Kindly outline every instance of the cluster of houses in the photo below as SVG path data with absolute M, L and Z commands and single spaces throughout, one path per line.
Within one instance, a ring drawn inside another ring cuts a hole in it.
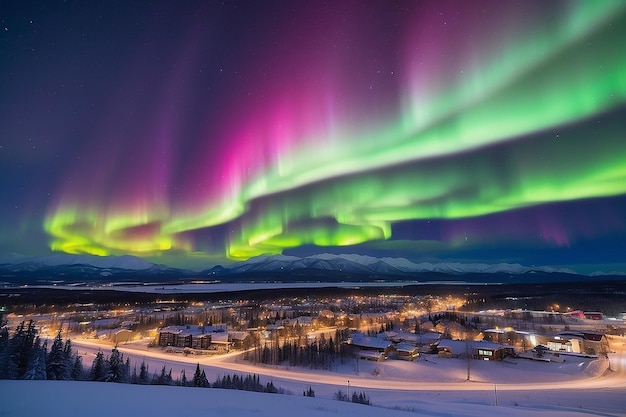
M 420 353 L 436 353 L 441 358 L 464 357 L 486 360 L 501 360 L 508 356 L 518 356 L 534 359 L 533 354 L 539 358 L 546 352 L 558 357 L 560 353 L 566 355 L 596 356 L 605 354 L 609 352 L 608 340 L 603 333 L 584 330 L 567 330 L 551 335 L 542 335 L 531 332 L 515 330 L 511 328 L 484 330 L 481 335 L 483 340 L 473 340 L 465 328 L 452 332 L 448 326 L 460 325 L 454 322 L 439 323 L 436 327 L 427 321 L 428 326 L 415 333 L 407 331 L 388 331 L 373 335 L 367 335 L 358 331 L 353 332 L 351 338 L 344 343 L 346 350 L 359 359 L 378 361 L 392 359 L 413 361 L 419 357 Z M 170 326 L 160 329 L 156 341 L 156 345 L 169 349 L 182 349 L 187 353 L 228 352 L 234 348 L 243 348 L 250 345 L 251 331 L 229 331 L 226 325 L 210 326 L 188 326 Z M 315 318 L 306 316 L 281 321 L 263 328 L 248 329 L 260 331 L 267 337 L 282 331 L 288 326 L 310 327 Z M 597 319 L 599 313 L 581 313 L 587 319 Z
M 431 332 L 419 334 L 404 332 L 386 332 L 374 337 L 357 334 L 347 343 L 355 356 L 361 359 L 379 361 L 390 359 L 407 360 L 412 361 L 419 357 L 420 353 L 431 353 L 436 352 L 441 357 L 447 358 L 471 355 L 473 358 L 489 360 L 500 360 L 513 353 L 512 348 L 496 343 L 483 340 L 479 341 L 470 341 L 443 339 L 441 333 Z
M 437 353 L 440 358 L 465 357 L 486 360 L 501 360 L 508 356 L 514 356 L 519 355 L 533 359 L 547 360 L 544 354 L 549 353 L 556 357 L 560 355 L 572 355 L 594 357 L 605 354 L 609 352 L 609 345 L 606 337 L 603 333 L 591 331 L 563 331 L 555 335 L 541 335 L 509 329 L 490 329 L 483 332 L 483 340 L 455 340 L 443 338 L 441 333 L 431 332 L 420 334 L 400 332 L 385 332 L 375 336 L 366 336 L 357 332 L 347 343 L 353 355 L 361 359 L 379 361 L 387 359 L 414 360 L 422 353 Z M 531 355 L 524 355 L 526 351 L 531 351 Z
M 395 359 L 412 361 L 419 357 L 420 352 L 430 352 L 433 348 L 441 340 L 441 333 L 431 332 L 420 334 L 405 332 L 385 332 L 381 333 L 376 336 L 368 336 L 357 332 L 345 343 L 349 350 L 354 356 L 361 359 L 379 361 L 387 359 Z
M 547 351 L 567 354 L 594 355 L 602 355 L 609 352 L 609 343 L 604 333 L 586 330 L 565 330 L 553 335 L 542 335 L 508 328 L 506 329 L 491 329 L 483 331 L 484 339 L 493 342 L 513 347 L 517 351 L 525 351 L 540 346 Z

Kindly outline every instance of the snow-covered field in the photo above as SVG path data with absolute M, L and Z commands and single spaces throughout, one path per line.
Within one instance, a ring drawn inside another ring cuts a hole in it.
M 239 417 L 244 416 L 273 417 L 348 416 L 357 414 L 361 417 L 429 416 L 433 417 L 454 416 L 481 417 L 506 415 L 510 417 L 527 416 L 559 417 L 612 416 L 624 415 L 618 408 L 613 411 L 594 411 L 578 407 L 576 401 L 557 405 L 539 404 L 523 406 L 501 402 L 497 405 L 472 396 L 462 394 L 454 397 L 440 398 L 435 393 L 406 395 L 407 399 L 397 405 L 405 410 L 391 409 L 347 403 L 325 398 L 310 398 L 298 395 L 264 394 L 229 390 L 135 385 L 108 383 L 58 381 L 0 381 L 0 391 L 3 398 L 0 416 L 13 417 L 33 416 L 94 417 L 109 417 L 113 415 L 194 417 L 201 416 Z M 620 406 L 617 392 L 610 396 L 602 396 L 599 401 L 610 399 L 615 402 L 614 406 Z M 621 411 L 625 402 L 622 398 Z
M 273 417 L 311 417 L 360 415 L 358 417 L 443 416 L 498 416 L 505 414 L 512 417 L 533 416 L 540 415 L 554 417 L 575 415 L 580 417 L 598 415 L 579 410 L 571 410 L 561 407 L 524 408 L 512 406 L 497 406 L 470 403 L 464 401 L 448 402 L 426 399 L 413 401 L 411 411 L 385 409 L 321 398 L 310 398 L 299 395 L 263 394 L 251 392 L 213 389 L 132 385 L 96 382 L 44 381 L 0 381 L 0 390 L 4 398 L 0 416 L 7 417 L 40 416 L 72 416 L 109 417 L 113 415 L 194 417 L 201 416 L 240 417 L 244 416 Z
M 209 381 L 234 372 L 242 374 L 253 373 L 260 375 L 262 383 L 272 381 L 274 385 L 290 391 L 293 395 L 263 394 L 212 389 L 124 385 L 96 383 L 1 381 L 0 388 L 6 407 L 0 408 L 0 416 L 49 415 L 52 410 L 64 410 L 51 415 L 78 416 L 87 413 L 91 416 L 110 415 L 112 410 L 149 415 L 177 415 L 266 416 L 321 416 L 357 413 L 361 416 L 379 416 L 414 415 L 439 417 L 446 416 L 596 416 L 626 416 L 626 358 L 624 354 L 624 339 L 616 338 L 612 342 L 613 353 L 606 359 L 569 358 L 563 363 L 546 363 L 520 359 L 495 362 L 472 360 L 470 364 L 470 381 L 467 381 L 467 361 L 459 359 L 440 359 L 433 355 L 415 362 L 393 361 L 378 362 L 360 361 L 350 360 L 330 371 L 280 367 L 255 366 L 241 359 L 241 353 L 209 357 L 165 353 L 159 349 L 148 349 L 144 343 L 122 345 L 117 348 L 138 367 L 142 360 L 148 364 L 151 373 L 158 372 L 165 365 L 176 379 L 184 368 L 188 377 L 192 375 L 197 362 L 205 370 Z M 75 339 L 73 343 L 89 366 L 99 348 L 108 354 L 110 346 L 99 346 L 97 341 Z M 365 406 L 340 402 L 331 398 L 339 390 L 365 392 L 374 406 Z M 311 385 L 317 398 L 305 398 L 301 393 Z M 43 397 L 43 401 L 23 401 L 26 392 L 33 398 Z

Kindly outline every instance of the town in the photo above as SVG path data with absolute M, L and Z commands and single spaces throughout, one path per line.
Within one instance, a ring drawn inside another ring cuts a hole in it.
M 25 306 L 15 312 L 2 311 L 2 322 L 11 332 L 20 322 L 33 320 L 41 334 L 52 338 L 59 333 L 65 338 L 96 341 L 104 346 L 138 344 L 174 355 L 210 356 L 238 352 L 250 362 L 277 365 L 305 366 L 330 370 L 336 360 L 351 358 L 368 361 L 415 360 L 421 355 L 435 355 L 440 358 L 467 358 L 485 360 L 502 360 L 507 356 L 542 361 L 564 361 L 568 354 L 592 359 L 606 357 L 611 350 L 609 339 L 613 336 L 623 336 L 626 329 L 624 312 L 608 318 L 600 311 L 585 311 L 553 304 L 543 310 L 503 309 L 473 311 L 467 297 L 462 295 L 353 294 L 345 296 L 318 296 L 278 297 L 262 301 L 235 298 L 212 301 L 182 301 L 174 299 L 160 299 L 154 302 L 117 305 L 89 303 L 76 303 L 63 306 L 49 306 L 28 311 Z

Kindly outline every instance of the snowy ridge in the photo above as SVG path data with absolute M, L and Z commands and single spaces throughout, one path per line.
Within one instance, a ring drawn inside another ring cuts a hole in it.
M 295 271 L 303 269 L 309 269 L 367 274 L 400 275 L 410 273 L 434 272 L 457 275 L 469 273 L 499 273 L 522 274 L 536 271 L 552 273 L 553 272 L 575 274 L 572 270 L 563 268 L 541 267 L 527 267 L 519 264 L 503 263 L 494 264 L 450 262 L 432 263 L 428 262 L 414 263 L 405 258 L 392 258 L 388 257 L 378 258 L 364 255 L 348 254 L 337 255 L 326 253 L 303 258 L 281 255 L 268 256 L 264 255 L 252 258 L 246 261 L 237 263 L 224 267 L 226 271 L 233 273 L 285 271 Z
M 81 265 L 90 266 L 98 268 L 105 268 L 131 270 L 148 270 L 158 266 L 141 258 L 128 255 L 118 256 L 72 255 L 74 254 L 55 254 L 43 257 L 29 257 L 16 254 L 9 254 L 4 256 L 0 257 L 0 264 L 8 264 L 23 270 L 35 270 L 44 267 L 51 267 Z
M 180 277 L 191 276 L 193 272 L 169 267 L 164 265 L 154 264 L 138 257 L 128 255 L 118 256 L 108 256 L 57 254 L 41 257 L 31 257 L 15 254 L 0 255 L 0 274 L 7 277 L 22 277 L 22 279 L 32 279 L 36 278 L 45 279 L 53 277 L 63 279 L 73 278 L 102 279 L 114 276 L 124 276 L 128 277 L 140 276 L 145 278 L 169 276 Z
M 200 273 L 218 275 L 307 271 L 333 272 L 360 275 L 400 276 L 431 272 L 452 275 L 458 275 L 475 273 L 492 274 L 503 273 L 516 275 L 536 272 L 576 274 L 571 270 L 562 268 L 542 267 L 527 267 L 519 264 L 505 263 L 492 264 L 482 263 L 443 262 L 434 263 L 428 262 L 415 263 L 405 258 L 392 258 L 388 257 L 378 258 L 366 255 L 346 254 L 339 255 L 325 253 L 302 258 L 284 255 L 265 255 L 254 257 L 248 260 L 223 266 L 217 265 Z M 192 276 L 193 272 L 155 264 L 138 257 L 128 255 L 120 256 L 105 256 L 58 254 L 42 257 L 29 257 L 16 254 L 0 255 L 0 270 L 16 273 L 36 273 L 42 271 L 55 271 L 50 274 L 60 275 L 71 270 L 88 273 L 98 273 L 102 276 L 109 276 L 116 272 L 151 274 L 174 273 L 183 276 Z

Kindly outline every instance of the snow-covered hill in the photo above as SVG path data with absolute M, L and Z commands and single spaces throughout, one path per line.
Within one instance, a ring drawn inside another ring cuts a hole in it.
M 455 400 L 444 400 L 434 396 L 427 397 L 415 395 L 413 400 L 400 402 L 402 410 L 363 405 L 323 398 L 313 398 L 297 395 L 266 394 L 234 390 L 135 385 L 110 383 L 62 381 L 6 381 L 0 381 L 0 389 L 3 394 L 1 416 L 41 416 L 45 415 L 71 417 L 107 417 L 121 413 L 132 416 L 209 416 L 232 417 L 250 416 L 265 417 L 328 417 L 357 415 L 361 417 L 414 417 L 419 416 L 438 417 L 442 416 L 479 417 L 501 416 L 518 417 L 532 416 L 551 417 L 577 416 L 581 417 L 619 415 L 576 408 L 577 402 L 567 397 L 562 406 L 550 406 L 546 405 L 526 407 L 506 403 L 495 406 L 489 401 L 473 401 L 465 394 Z M 617 394 L 605 399 L 614 407 L 619 400 Z

